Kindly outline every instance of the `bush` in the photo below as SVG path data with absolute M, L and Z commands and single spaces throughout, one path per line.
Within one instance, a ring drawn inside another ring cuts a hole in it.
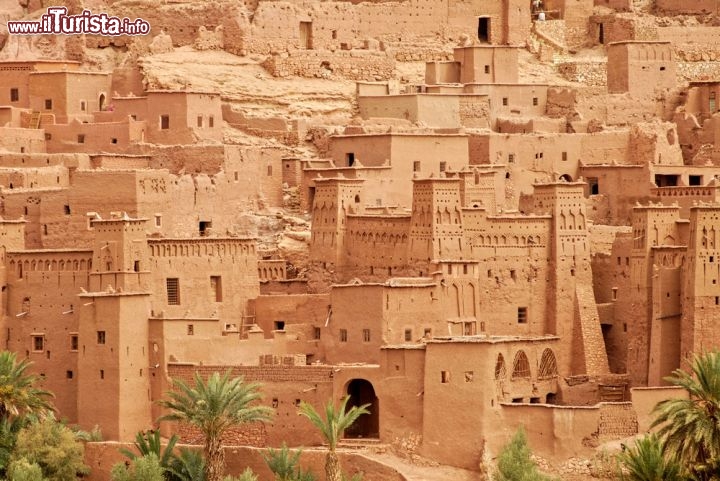
M 75 435 L 67 426 L 53 419 L 49 418 L 29 425 L 21 430 L 18 434 L 14 451 L 11 457 L 11 462 L 24 458 L 31 464 L 37 464 L 42 470 L 43 476 L 49 481 L 76 481 L 78 474 L 89 474 L 89 469 L 83 462 L 84 448 L 83 444 L 76 440 Z
M 44 481 L 41 467 L 37 464 L 28 462 L 26 458 L 22 458 L 12 462 L 8 467 L 8 481 Z
M 145 456 L 137 457 L 131 462 L 130 466 L 127 466 L 123 463 L 118 463 L 113 466 L 111 473 L 111 477 L 113 481 L 164 481 L 164 471 L 157 456 L 151 453 Z
M 551 478 L 540 473 L 531 458 L 531 451 L 527 442 L 527 438 L 523 427 L 521 426 L 508 444 L 504 446 L 497 459 L 497 467 L 494 474 L 495 481 L 549 481 L 553 478 Z
M 248 467 L 238 477 L 228 476 L 224 477 L 222 481 L 258 481 L 258 476 Z

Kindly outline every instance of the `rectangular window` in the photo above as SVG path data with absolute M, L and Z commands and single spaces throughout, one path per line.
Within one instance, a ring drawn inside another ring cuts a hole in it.
M 527 323 L 527 308 L 525 307 L 518 307 L 517 316 L 517 320 L 519 324 L 522 324 Z
M 69 379 L 73 379 L 73 371 L 71 370 L 67 370 L 66 373 L 66 378 Z
M 155 227 L 159 228 L 162 224 L 162 215 L 158 214 L 156 214 L 155 217 Z
M 64 205 L 64 213 L 65 215 L 69 215 L 71 214 L 71 210 L 69 205 Z
M 197 127 L 202 128 L 203 126 L 203 118 L 202 116 L 198 116 L 197 119 Z
M 366 342 L 370 342 L 370 329 L 363 329 L 363 341 Z
M 537 97 L 534 97 L 532 101 L 533 105 L 534 106 L 538 106 L 539 101 Z
M 277 320 L 279 321 L 274 321 L 274 330 L 280 331 L 284 331 L 285 329 L 285 321 L 283 321 Z
M 33 335 L 32 338 L 32 348 L 34 352 L 42 352 L 44 349 L 44 336 L 42 335 Z
M 567 152 L 562 152 L 561 156 L 562 160 L 563 161 L 567 161 L 568 159 L 568 157 Z
M 489 74 L 490 72 L 490 65 L 485 65 L 484 68 L 484 72 L 485 74 Z
M 313 330 L 313 339 L 318 340 L 321 338 L 321 328 L 317 327 L 314 327 Z
M 503 97 L 502 100 L 502 105 L 504 106 L 508 106 L 508 97 Z
M 104 370 L 101 369 L 100 372 L 100 379 L 104 379 Z
M 432 329 L 430 328 L 425 328 L 424 331 L 424 337 L 427 338 L 431 338 L 432 336 Z
M 267 176 L 271 176 L 273 175 L 272 172 L 272 165 L 268 165 L 267 168 Z
M 349 152 L 345 154 L 346 162 L 346 166 L 350 167 L 354 165 L 355 159 L 355 155 L 353 152 Z
M 509 155 L 508 153 L 508 163 L 514 163 L 515 161 L 515 155 L 514 153 L 510 153 Z
M 80 110 L 84 112 L 85 110 L 86 112 L 86 103 L 85 101 L 81 101 L 80 104 Z
M 106 342 L 106 332 L 104 331 L 97 331 L 97 344 L 105 344 Z
M 472 371 L 465 371 L 464 375 L 465 379 L 465 382 L 473 382 L 474 376 L 474 372 Z
M 448 371 L 441 371 L 441 383 L 449 383 L 450 381 L 450 372 Z
M 10 91 L 10 101 L 13 102 L 18 102 L 19 100 L 19 89 L 17 88 L 11 88 Z
M 222 283 L 221 276 L 210 276 L 210 285 L 212 293 L 214 297 L 215 302 L 222 302 Z
M 445 172 L 446 168 L 446 162 L 442 161 L 444 162 L 440 162 L 440 172 Z
M 212 116 L 209 116 L 208 123 L 209 127 L 212 128 L 214 127 L 214 116 L 210 115 Z
M 70 338 L 70 350 L 73 351 L 78 351 L 79 343 L 79 338 L 77 334 L 73 334 Z
M 475 335 L 476 333 L 476 324 L 473 320 L 468 322 L 464 322 L 463 325 L 463 329 L 464 335 L 469 336 Z
M 45 109 L 46 110 L 51 110 L 52 108 L 52 99 L 45 99 L 44 103 Z
M 413 172 L 419 172 L 420 170 L 420 161 L 414 161 L 413 164 Z
M 167 300 L 169 305 L 180 305 L 179 278 L 166 278 Z
M 340 329 L 340 342 L 347 342 L 347 330 L 345 329 Z
M 164 130 L 169 129 L 169 115 L 161 115 L 160 120 L 160 128 Z
M 194 325 L 192 324 L 187 324 L 187 335 L 190 336 L 194 335 Z
M 408 329 L 410 328 L 404 330 L 404 340 L 407 342 L 411 342 L 413 338 L 412 333 L 412 329 Z
M 78 134 L 77 139 L 77 143 L 82 144 L 85 142 L 85 135 L 83 134 Z

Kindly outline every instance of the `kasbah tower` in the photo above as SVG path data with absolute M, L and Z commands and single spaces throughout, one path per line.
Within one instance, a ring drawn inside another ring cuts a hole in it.
M 271 422 L 234 427 L 226 437 L 228 474 L 239 474 L 249 462 L 262 479 L 273 479 L 255 448 L 323 445 L 318 431 L 296 411 L 303 400 L 319 409 L 350 394 L 350 405 L 369 404 L 370 413 L 345 432 L 341 447 L 348 472 L 364 471 L 366 479 L 410 479 L 409 464 L 429 479 L 482 479 L 504 445 L 522 425 L 532 451 L 556 477 L 585 476 L 603 449 L 649 430 L 656 402 L 684 395 L 665 379 L 694 355 L 720 348 L 720 137 L 719 1 L 664 0 L 243 0 L 143 2 L 71 0 L 68 15 L 89 11 L 148 22 L 146 35 L 24 35 L 0 29 L 0 263 L 2 348 L 30 361 L 44 388 L 53 392 L 58 417 L 87 431 L 99 426 L 106 441 L 85 446 L 92 480 L 109 479 L 110 466 L 122 458 L 110 443 L 131 443 L 139 431 L 154 429 L 192 445 L 203 441 L 198 431 L 186 424 L 157 421 L 166 412 L 158 403 L 173 387 L 172 380 L 227 372 L 261 384 L 262 402 L 276 411 Z M 38 21 L 50 5 L 42 0 L 7 0 L 0 8 L 2 19 Z M 306 464 L 321 473 L 323 457 L 310 455 Z

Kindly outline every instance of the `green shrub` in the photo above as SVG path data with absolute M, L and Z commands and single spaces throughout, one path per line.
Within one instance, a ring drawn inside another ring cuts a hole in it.
M 528 445 L 527 438 L 523 427 L 521 426 L 508 444 L 504 446 L 497 459 L 497 467 L 493 478 L 497 481 L 549 481 L 553 479 L 544 475 L 539 472 L 536 465 L 531 458 L 531 451 Z

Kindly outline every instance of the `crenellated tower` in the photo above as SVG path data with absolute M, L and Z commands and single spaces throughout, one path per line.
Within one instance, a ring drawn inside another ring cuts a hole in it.
M 584 192 L 585 183 L 553 182 L 534 186 L 534 211 L 539 214 L 550 214 L 553 218 L 551 237 L 552 247 L 549 265 L 551 294 L 548 298 L 548 330 L 564 339 L 559 365 L 562 375 L 605 374 L 609 372 L 608 362 L 592 285 L 592 276 Z

